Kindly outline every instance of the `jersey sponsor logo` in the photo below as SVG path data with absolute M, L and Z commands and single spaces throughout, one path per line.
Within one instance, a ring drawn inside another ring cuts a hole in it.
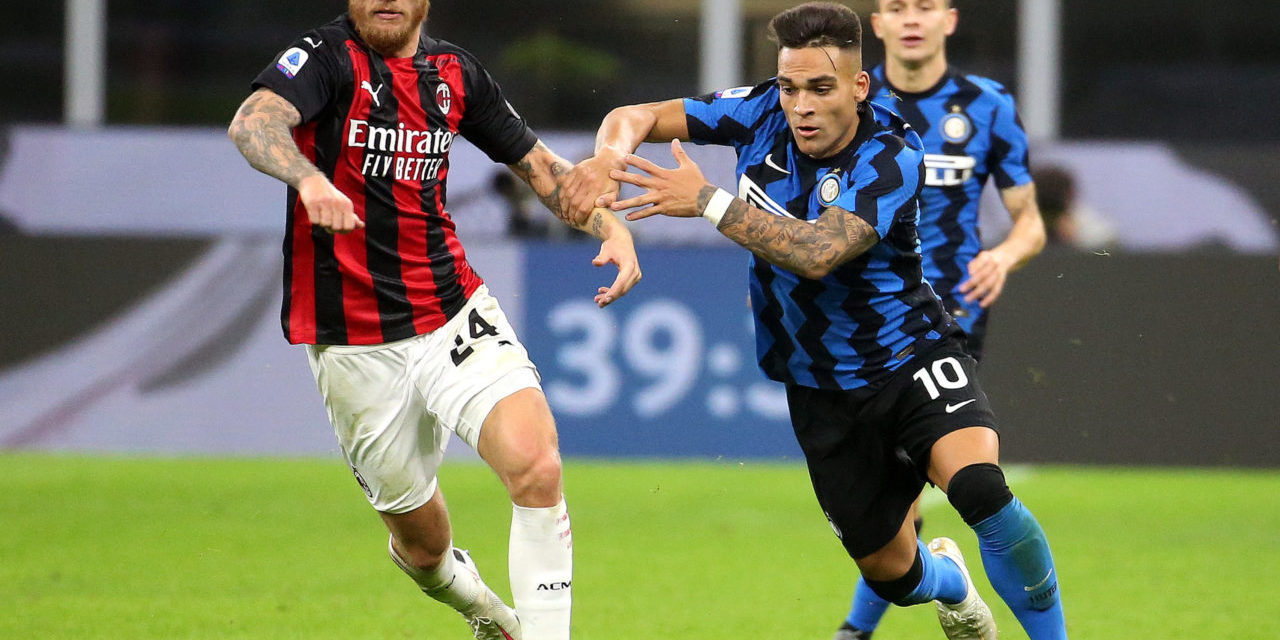
M 771 168 L 779 172 L 787 175 L 791 175 L 791 171 L 789 171 L 774 163 L 772 157 L 772 153 L 768 153 L 765 158 L 764 163 Z
M 308 36 L 309 37 L 303 37 L 303 40 L 307 42 L 313 49 L 318 49 L 323 42 L 323 40 L 317 40 L 312 38 Z
M 375 105 L 376 106 L 380 107 L 380 101 L 379 94 L 385 85 L 381 84 L 375 89 L 369 81 L 361 81 L 361 88 L 368 92 Z
M 833 174 L 825 177 L 820 184 L 818 189 L 819 201 L 823 206 L 828 206 L 832 204 L 840 194 L 840 180 L 838 176 Z
M 402 123 L 395 128 L 372 125 L 364 120 L 352 119 L 349 123 L 346 143 L 348 147 L 369 150 L 364 156 L 361 172 L 364 176 L 378 178 L 393 177 L 398 180 L 419 181 L 428 181 L 436 178 L 446 159 L 454 137 L 452 132 L 445 130 L 422 131 L 406 128 Z
M 943 137 L 947 142 L 959 144 L 968 141 L 972 135 L 974 129 L 971 121 L 964 113 L 956 112 L 952 112 L 943 117 L 939 124 L 939 129 Z
M 283 73 L 286 77 L 292 79 L 298 74 L 309 58 L 309 54 L 300 48 L 294 47 L 286 50 L 277 63 L 277 69 Z
M 448 84 L 442 83 L 437 86 L 435 94 L 436 103 L 443 114 L 447 116 L 450 112 L 452 101 L 451 90 Z
M 755 207 L 774 214 L 791 218 L 795 218 L 786 209 L 768 196 L 766 192 L 745 175 L 741 175 L 739 182 L 738 197 Z
M 726 99 L 730 99 L 745 98 L 751 92 L 754 87 L 750 86 L 741 86 L 720 91 L 715 94 L 717 98 Z
M 970 399 L 956 404 L 946 403 L 945 409 L 946 413 L 950 414 L 971 403 L 976 402 L 976 399 Z
M 949 187 L 962 185 L 971 179 L 976 165 L 976 160 L 969 156 L 957 156 L 937 154 L 925 154 L 924 159 L 925 171 L 925 185 L 932 187 Z

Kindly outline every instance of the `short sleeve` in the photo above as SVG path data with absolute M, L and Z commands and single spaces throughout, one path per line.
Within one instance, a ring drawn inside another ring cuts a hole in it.
M 853 213 L 875 229 L 881 238 L 886 237 L 900 212 L 914 210 L 922 183 L 922 153 L 901 143 L 901 139 L 890 137 L 878 137 L 877 142 L 881 148 L 869 156 L 869 160 L 859 161 L 847 176 L 829 175 L 818 182 L 818 197 L 821 205 L 839 207 Z
M 303 123 L 311 121 L 327 106 L 334 94 L 338 76 L 336 59 L 317 32 L 310 32 L 299 39 L 277 56 L 253 81 L 253 88 L 267 88 L 289 101 L 301 114 Z
M 466 109 L 459 125 L 459 132 L 496 163 L 513 164 L 522 159 L 537 144 L 537 137 L 524 120 L 506 100 L 499 85 L 480 64 L 468 56 L 461 56 L 459 61 L 462 65 L 466 84 Z
M 1016 110 L 1013 98 L 1007 92 L 1002 92 L 993 120 L 988 165 L 998 187 L 1002 189 L 1029 183 L 1031 179 L 1029 164 L 1027 136 Z
M 776 84 L 772 80 L 753 87 L 747 86 L 734 88 L 697 97 L 687 98 L 683 100 L 690 140 L 698 144 L 711 144 L 737 147 L 754 141 L 758 123 L 770 109 L 778 105 Z

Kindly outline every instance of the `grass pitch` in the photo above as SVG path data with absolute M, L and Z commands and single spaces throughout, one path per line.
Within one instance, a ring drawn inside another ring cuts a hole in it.
M 193 459 L 137 459 L 0 454 L 0 638 L 61 638 L 464 639 L 471 636 L 460 616 L 425 598 L 385 557 L 385 533 L 346 468 L 337 460 Z M 612 462 L 568 460 L 565 475 L 575 534 L 575 640 L 723 639 L 828 640 L 845 613 L 856 574 L 818 509 L 802 465 L 752 462 Z M 1011 474 L 1015 493 L 1037 514 L 1054 547 L 1073 639 L 1278 638 L 1280 554 L 1280 472 L 1016 466 Z M 506 556 L 509 504 L 495 476 L 477 463 L 450 463 L 441 474 L 459 546 L 469 548 L 490 584 L 506 598 Z M 946 534 L 961 542 L 981 591 L 996 610 L 1002 638 L 1026 637 L 983 578 L 973 536 L 940 496 L 925 501 L 926 538 Z M 941 638 L 931 606 L 891 610 L 876 638 Z

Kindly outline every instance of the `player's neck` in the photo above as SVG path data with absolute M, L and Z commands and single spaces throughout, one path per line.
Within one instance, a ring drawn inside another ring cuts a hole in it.
M 945 75 L 948 67 L 944 51 L 919 64 L 908 64 L 892 58 L 887 59 L 885 65 L 885 71 L 887 82 L 895 89 L 910 93 L 921 93 L 934 87 Z

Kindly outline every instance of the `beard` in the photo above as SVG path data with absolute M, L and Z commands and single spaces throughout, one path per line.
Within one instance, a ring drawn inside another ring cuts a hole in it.
M 429 0 L 410 0 L 403 16 L 405 18 L 397 25 L 383 25 L 371 13 L 380 5 L 385 4 L 374 0 L 350 0 L 349 5 L 349 13 L 358 33 L 372 49 L 384 55 L 393 55 L 417 40 L 429 6 Z

